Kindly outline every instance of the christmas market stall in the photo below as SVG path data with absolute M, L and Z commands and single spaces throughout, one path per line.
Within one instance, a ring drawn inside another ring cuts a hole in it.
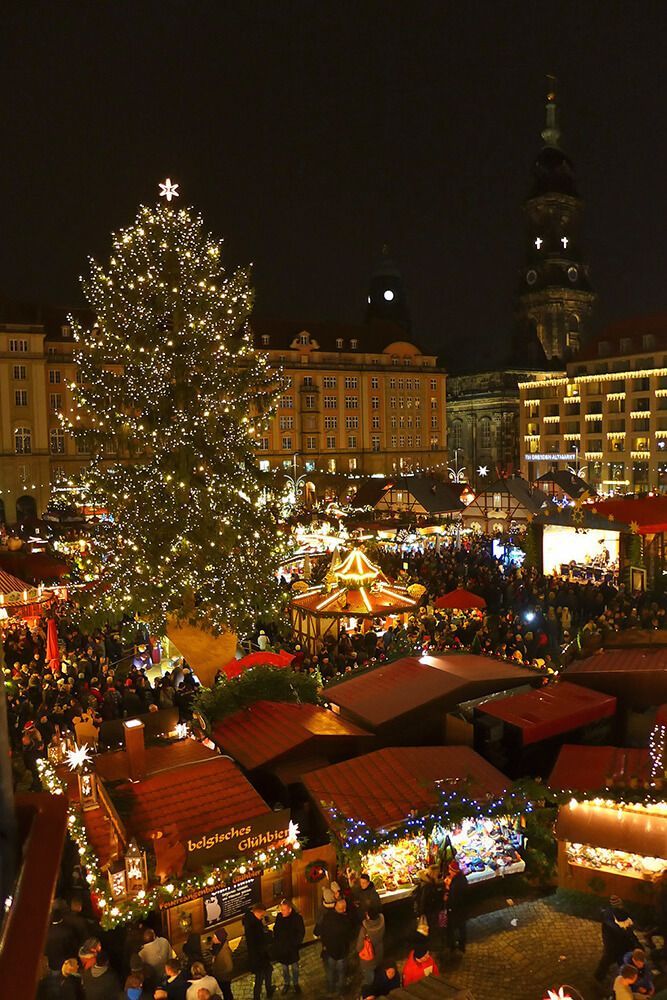
M 571 794 L 570 801 L 560 806 L 555 830 L 558 846 L 558 882 L 561 887 L 608 896 L 612 894 L 637 902 L 649 902 L 656 897 L 663 874 L 667 869 L 667 798 L 665 777 L 653 777 L 649 750 L 607 746 L 585 747 L 566 745 L 562 749 L 549 780 L 549 786 L 557 792 Z
M 423 586 L 415 584 L 407 588 L 390 582 L 378 566 L 374 565 L 361 549 L 354 548 L 340 564 L 332 566 L 323 583 L 312 587 L 300 582 L 295 585 L 290 603 L 290 615 L 297 641 L 313 652 L 319 643 L 330 637 L 337 641 L 341 629 L 366 631 L 373 626 L 379 634 L 398 622 L 405 622 L 409 614 L 414 614 L 426 591 Z
M 474 709 L 474 746 L 477 751 L 514 779 L 527 774 L 546 776 L 552 767 L 566 734 L 569 741 L 601 742 L 610 738 L 617 705 L 616 698 L 568 682 L 561 682 L 527 692 L 485 701 Z
M 261 900 L 270 907 L 292 891 L 292 862 L 299 852 L 298 833 L 287 809 L 272 811 L 232 760 L 188 737 L 146 746 L 141 719 L 124 720 L 125 748 L 92 756 L 85 745 L 67 754 L 68 764 L 39 763 L 47 790 L 65 792 L 69 801 L 69 829 L 78 847 L 104 928 L 123 924 L 151 911 L 159 912 L 168 937 L 176 947 L 191 931 L 200 933 L 224 923 L 231 939 L 240 934 L 240 916 L 252 901 Z
M 403 657 L 326 687 L 326 697 L 334 710 L 350 721 L 374 733 L 384 745 L 437 743 L 443 740 L 447 714 L 464 702 L 486 695 L 502 692 L 527 684 L 534 685 L 541 683 L 541 675 L 509 662 L 478 655 L 454 653 L 442 656 Z
M 409 897 L 423 870 L 433 865 L 445 868 L 455 856 L 471 884 L 524 871 L 525 865 L 521 852 L 525 847 L 521 814 L 525 801 L 508 790 L 507 779 L 469 747 L 389 747 L 304 775 L 304 783 L 336 845 L 340 866 L 369 873 L 384 903 Z
M 597 691 L 616 696 L 625 710 L 632 709 L 644 710 L 667 702 L 667 648 L 622 648 L 616 649 L 605 649 L 583 660 L 576 660 L 568 666 L 561 676 L 568 681 Z
M 34 586 L 15 576 L 0 569 L 0 620 L 11 618 L 18 618 L 30 622 L 43 615 L 53 602 L 54 596 L 53 591 L 42 586 Z M 66 595 L 66 589 L 62 588 L 63 595 Z

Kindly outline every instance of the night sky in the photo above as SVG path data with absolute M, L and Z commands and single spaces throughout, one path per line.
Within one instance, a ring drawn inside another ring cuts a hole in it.
M 368 278 L 380 245 L 388 241 L 404 275 L 416 336 L 440 352 L 444 362 L 493 360 L 510 342 L 513 297 L 522 256 L 522 201 L 528 191 L 530 162 L 541 146 L 546 72 L 557 75 L 563 146 L 574 161 L 580 192 L 586 201 L 585 228 L 593 281 L 600 296 L 598 323 L 667 309 L 667 118 L 664 59 L 667 3 L 642 2 L 424 2 L 413 0 L 181 2 L 70 0 L 40 3 L 10 0 L 0 23 L 2 94 L 0 109 L 0 294 L 11 299 L 56 304 L 79 303 L 78 279 L 88 254 L 108 255 L 110 231 L 131 222 L 138 204 L 156 199 L 158 181 L 169 175 L 226 244 L 226 266 L 254 261 L 258 313 L 267 318 L 355 321 L 363 318 Z

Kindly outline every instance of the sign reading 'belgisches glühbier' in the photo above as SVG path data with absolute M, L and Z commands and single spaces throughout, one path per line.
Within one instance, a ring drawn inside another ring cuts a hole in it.
M 219 859 L 226 859 L 277 847 L 289 837 L 290 810 L 283 809 L 232 824 L 219 830 L 209 832 L 198 837 L 188 838 L 186 845 L 187 851 L 187 867 L 193 869 Z

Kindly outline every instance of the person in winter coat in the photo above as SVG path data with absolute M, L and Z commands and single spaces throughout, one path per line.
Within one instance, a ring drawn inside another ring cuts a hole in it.
M 157 981 L 159 981 L 164 977 L 165 965 L 168 959 L 175 955 L 169 942 L 166 938 L 157 936 L 152 929 L 149 928 L 144 931 L 144 944 L 139 952 L 139 956 L 143 962 L 152 967 Z
M 160 1000 L 186 1000 L 188 984 L 188 976 L 181 971 L 178 959 L 174 958 L 168 960 L 165 965 L 165 976 L 161 984 L 155 992 L 156 996 L 158 992 L 165 995 Z
M 50 925 L 48 929 L 44 951 L 48 959 L 50 970 L 60 973 L 64 962 L 70 958 L 76 957 L 79 943 L 72 928 L 66 924 L 64 919 L 66 911 L 65 905 L 57 900 L 52 909 Z
M 439 915 L 444 906 L 444 899 L 442 886 L 438 882 L 435 871 L 430 869 L 420 872 L 420 881 L 414 893 L 414 909 L 417 917 L 425 916 L 431 934 L 439 928 Z
M 601 911 L 601 928 L 603 952 L 595 972 L 595 977 L 598 982 L 602 982 L 611 964 L 620 964 L 625 954 L 640 946 L 633 929 L 633 922 L 619 897 L 614 895 L 610 899 L 610 906 Z
M 197 1000 L 199 988 L 204 988 L 209 990 L 212 996 L 216 995 L 221 996 L 221 987 L 215 978 L 207 973 L 204 965 L 200 962 L 194 962 L 192 965 L 190 982 L 186 994 L 186 1000 Z
M 125 982 L 125 987 L 123 995 L 124 1000 L 151 1000 L 152 994 L 146 991 L 141 977 L 130 973 Z
M 655 988 L 650 968 L 646 960 L 646 953 L 643 948 L 638 948 L 628 953 L 623 957 L 622 965 L 635 968 L 637 972 L 637 979 L 632 988 L 634 994 L 650 997 L 655 994 Z
M 301 988 L 299 982 L 299 949 L 305 936 L 305 925 L 302 917 L 294 908 L 290 899 L 283 899 L 280 904 L 273 931 L 274 948 L 273 952 L 275 960 L 281 964 L 283 975 L 283 994 L 286 994 L 293 984 L 295 994 L 301 994 Z
M 99 951 L 97 956 L 95 965 L 83 973 L 82 978 L 85 1000 L 117 1000 L 121 991 L 120 983 L 116 974 L 109 966 L 108 957 L 104 951 Z
M 439 969 L 435 960 L 429 953 L 427 940 L 424 940 L 416 943 L 413 949 L 409 954 L 403 969 L 403 987 L 407 987 L 417 982 L 430 975 L 435 975 L 439 974 Z
M 76 958 L 69 958 L 62 964 L 59 986 L 59 995 L 65 1000 L 84 1000 L 84 992 L 78 965 Z
M 351 896 L 358 909 L 360 917 L 367 913 L 369 906 L 381 907 L 380 899 L 377 890 L 367 873 L 361 873 L 358 879 L 351 888 Z
M 327 990 L 328 994 L 341 994 L 344 990 L 348 956 L 355 929 L 351 919 L 347 912 L 347 905 L 344 899 L 337 900 L 333 910 L 328 909 L 323 912 L 320 922 L 314 926 L 314 934 L 321 939 L 323 950 L 323 957 L 325 966 Z
M 458 948 L 461 952 L 465 952 L 466 944 L 466 930 L 468 899 L 468 882 L 457 861 L 453 860 L 449 865 L 448 876 L 445 882 L 445 905 L 447 916 L 447 944 L 450 949 Z
M 203 954 L 200 934 L 191 932 L 182 947 L 181 966 L 187 975 L 190 971 L 191 967 L 194 962 L 199 962 L 208 968 L 208 965 Z
M 363 987 L 361 992 L 363 1000 L 374 1000 L 388 996 L 389 992 L 401 987 L 401 978 L 394 962 L 387 962 L 377 969 L 372 984 Z
M 370 906 L 363 920 L 357 936 L 356 949 L 359 956 L 362 978 L 362 984 L 368 985 L 374 980 L 376 970 L 383 960 L 383 945 L 385 929 L 385 922 L 384 917 L 379 908 L 375 906 Z M 364 946 L 367 939 L 370 943 L 373 953 L 372 957 L 364 957 Z
M 223 1000 L 233 1000 L 231 982 L 233 971 L 233 955 L 228 940 L 228 935 L 225 928 L 221 928 L 207 939 L 207 955 L 208 963 L 211 973 L 221 986 Z
M 243 921 L 248 957 L 248 964 L 250 971 L 254 973 L 253 1000 L 260 1000 L 262 984 L 264 984 L 267 997 L 272 997 L 274 990 L 272 979 L 272 966 L 269 951 L 272 935 L 265 922 L 266 910 L 259 902 L 244 914 Z

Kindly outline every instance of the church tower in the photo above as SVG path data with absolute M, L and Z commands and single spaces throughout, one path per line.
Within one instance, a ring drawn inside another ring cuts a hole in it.
M 596 297 L 589 282 L 589 269 L 583 258 L 580 231 L 583 204 L 577 193 L 572 163 L 560 146 L 554 77 L 549 77 L 546 107 L 546 126 L 541 134 L 544 144 L 533 164 L 531 193 L 524 206 L 526 221 L 526 248 L 518 298 L 519 340 L 529 343 L 538 337 L 548 359 L 556 358 L 564 360 L 574 357 L 586 338 Z
M 410 321 L 406 295 L 401 274 L 396 264 L 389 255 L 389 249 L 385 243 L 380 257 L 376 264 L 371 276 L 367 304 L 366 321 L 381 320 L 387 322 L 392 322 L 403 326 L 409 331 Z

